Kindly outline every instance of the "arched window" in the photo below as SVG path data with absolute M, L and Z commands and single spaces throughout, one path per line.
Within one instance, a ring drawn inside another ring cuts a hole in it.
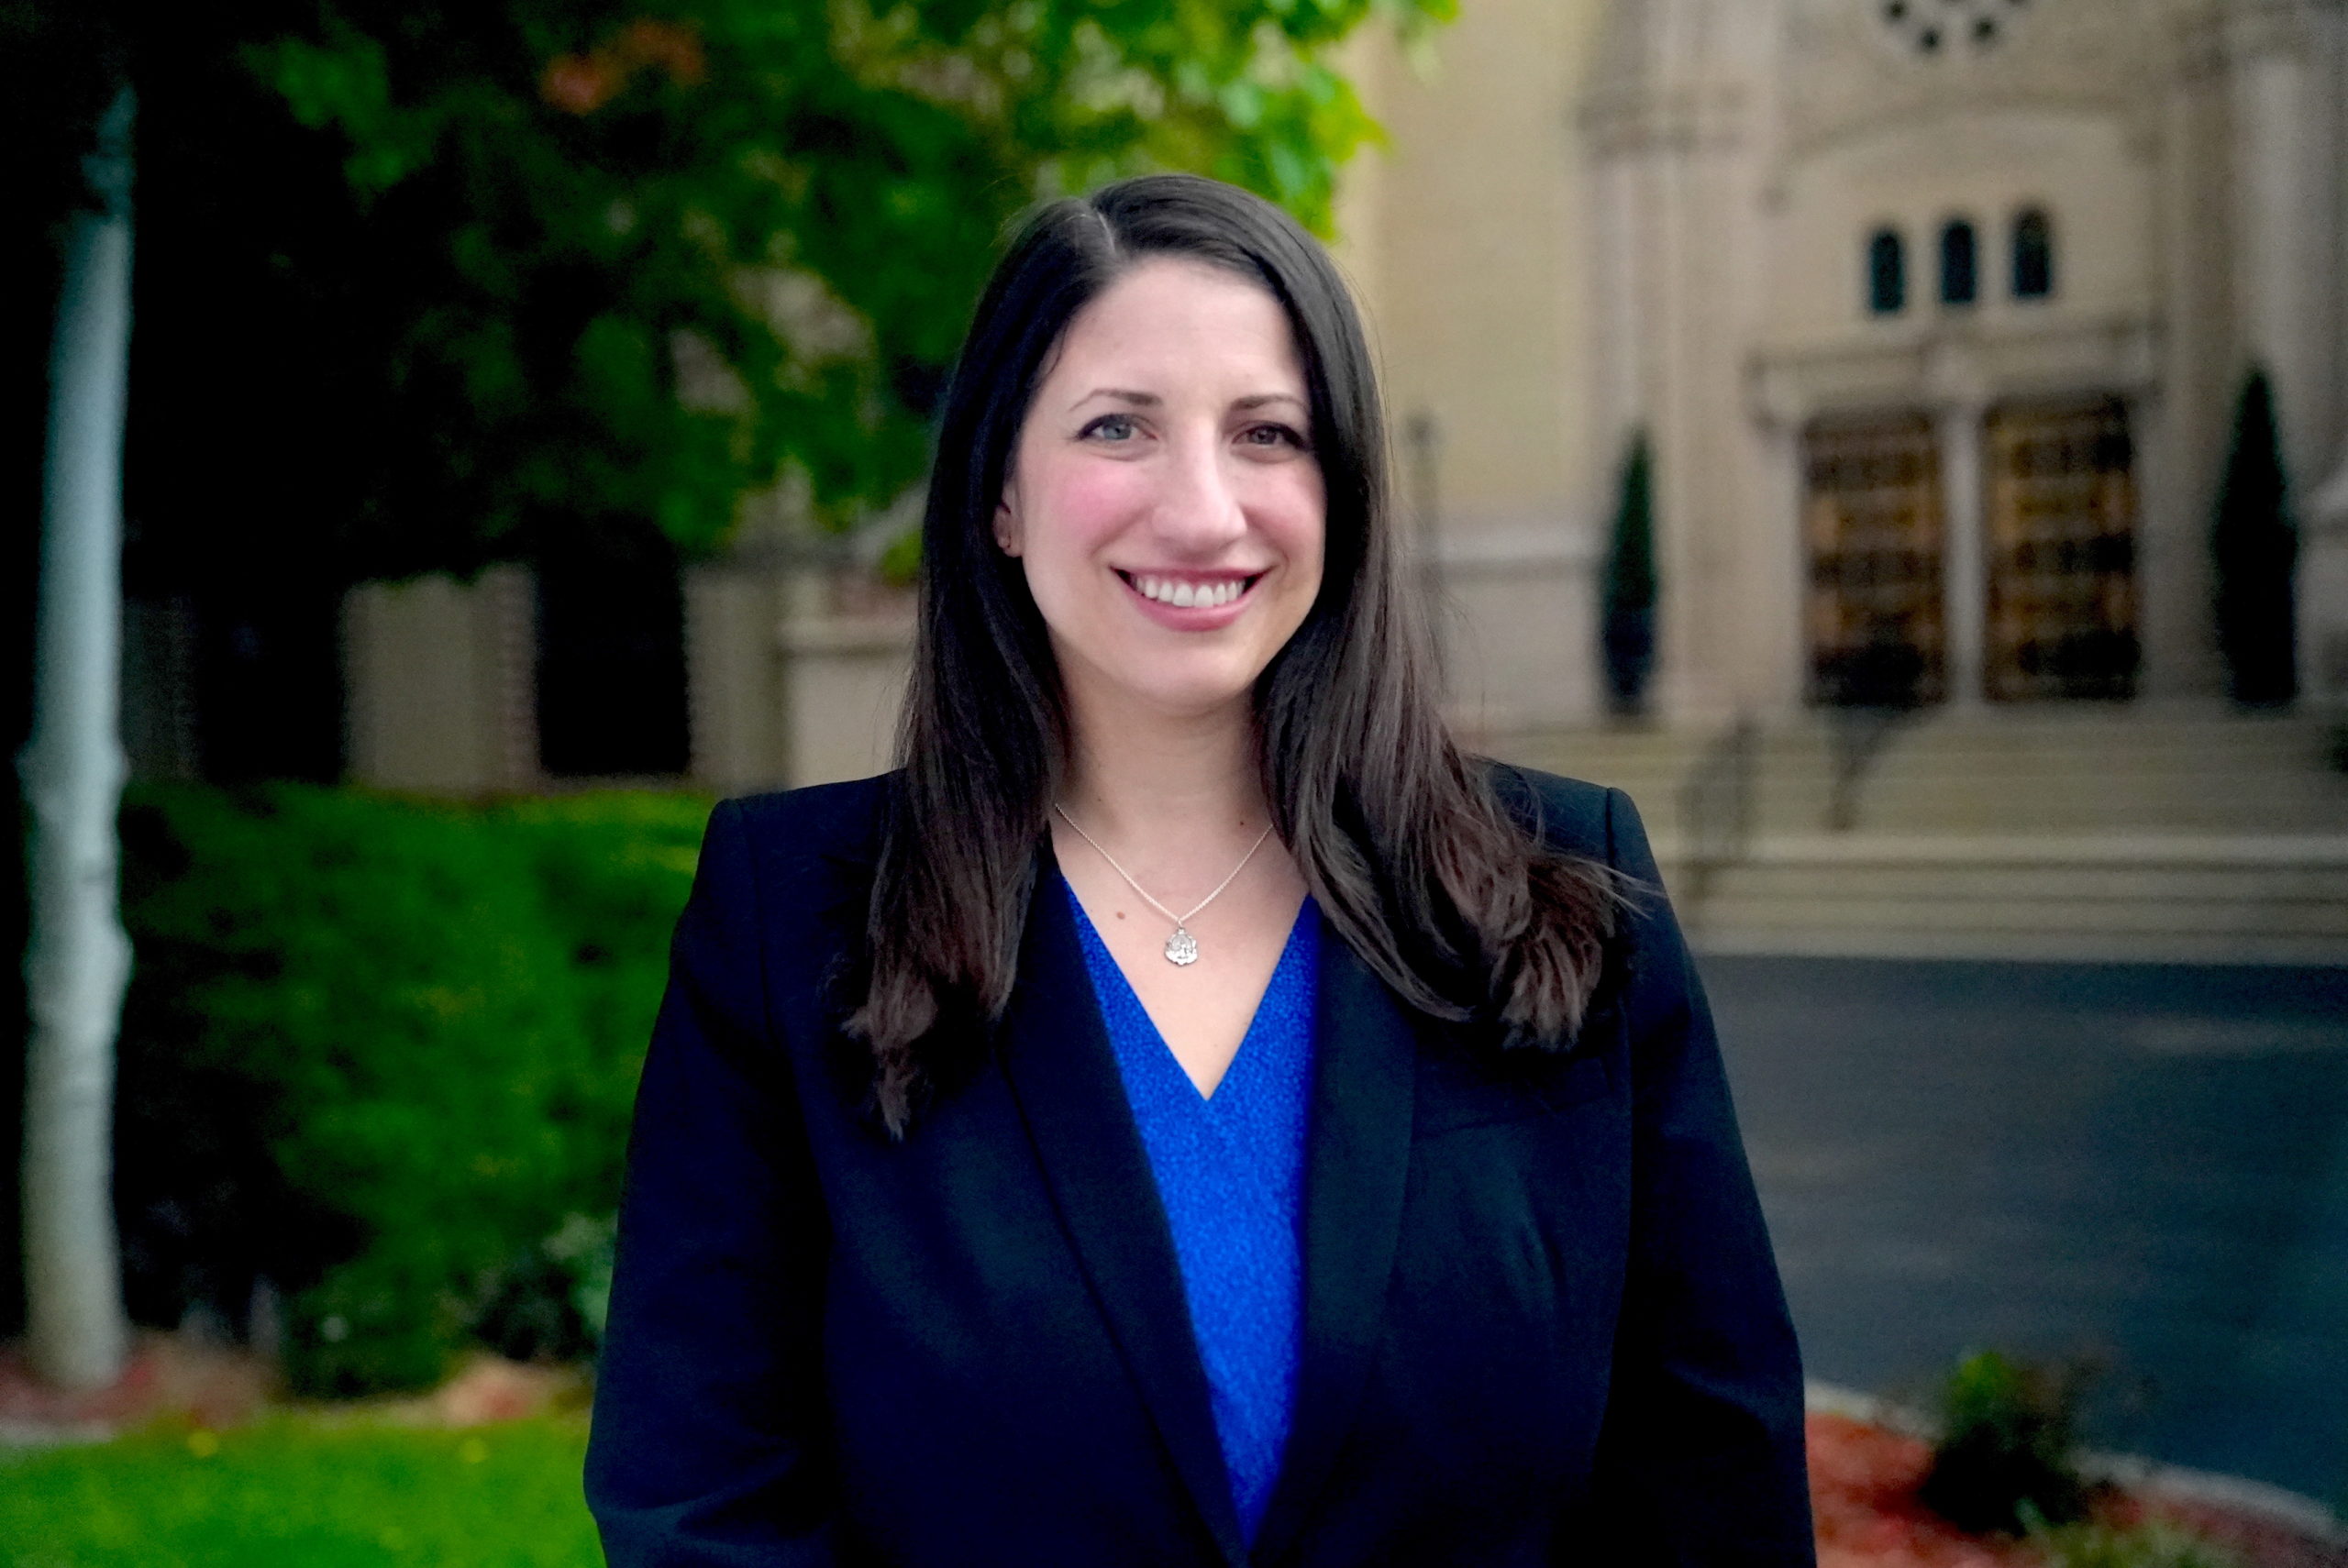
M 1950 220 L 1941 232 L 1941 301 L 1945 304 L 1956 305 L 1975 304 L 1978 294 L 1977 235 L 1972 222 L 1959 218 Z
M 2033 207 L 2022 210 L 2014 220 L 2012 235 L 2012 293 L 2018 299 L 2043 299 L 2053 294 L 2054 282 L 2054 248 L 2051 221 L 2044 210 Z
M 1906 276 L 1904 242 L 1897 230 L 1886 226 L 1876 231 L 1868 242 L 1866 253 L 1867 286 L 1869 308 L 1874 315 L 1895 315 L 1904 310 L 1906 300 Z

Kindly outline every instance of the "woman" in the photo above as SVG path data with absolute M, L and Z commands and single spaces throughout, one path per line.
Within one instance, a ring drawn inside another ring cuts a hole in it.
M 1465 760 L 1444 732 L 1384 512 L 1383 430 L 1359 324 L 1331 262 L 1277 209 L 1213 182 L 1164 175 L 1046 208 L 1013 244 L 983 298 L 947 398 L 926 516 L 921 622 L 898 773 L 724 805 L 714 814 L 640 1090 L 587 1485 L 614 1564 L 1792 1563 L 1810 1561 L 1797 1356 L 1703 1005 L 1629 801 L 1609 790 Z

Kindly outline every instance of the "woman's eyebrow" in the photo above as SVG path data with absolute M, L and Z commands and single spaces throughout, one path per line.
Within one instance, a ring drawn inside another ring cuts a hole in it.
M 1137 407 L 1156 407 L 1162 404 L 1163 399 L 1156 393 L 1126 389 L 1104 387 L 1091 390 L 1071 403 L 1069 407 L 1071 411 L 1095 399 L 1106 398 Z M 1283 391 L 1247 395 L 1233 401 L 1232 408 L 1242 411 L 1249 411 L 1277 403 L 1285 403 L 1302 408 L 1307 406 L 1305 399 Z
M 1162 399 L 1155 393 L 1124 389 L 1103 387 L 1093 389 L 1074 401 L 1068 406 L 1072 410 L 1094 399 L 1105 397 L 1140 407 L 1153 407 L 1162 403 Z

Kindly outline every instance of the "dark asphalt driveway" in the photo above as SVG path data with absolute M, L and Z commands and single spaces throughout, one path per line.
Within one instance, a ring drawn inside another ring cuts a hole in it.
M 2348 1512 L 2348 969 L 1940 963 L 1711 956 L 1700 964 L 1719 1020 L 1739 1111 L 1812 1377 L 1913 1398 L 1966 1348 L 1991 1346 L 2038 1356 L 2099 1355 L 2109 1368 L 2089 1417 L 2094 1442 L 2284 1485 Z

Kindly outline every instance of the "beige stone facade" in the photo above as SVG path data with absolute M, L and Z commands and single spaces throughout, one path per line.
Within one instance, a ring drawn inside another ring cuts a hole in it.
M 1455 708 L 1475 727 L 1523 728 L 1588 716 L 1597 703 L 1591 576 L 1604 540 L 1597 476 L 1610 460 L 1597 445 L 1590 376 L 1592 251 L 1587 210 L 1589 180 L 1572 116 L 1600 39 L 1605 6 L 1587 0 L 1466 0 L 1459 19 L 1411 56 L 1376 38 L 1354 48 L 1353 73 L 1390 141 L 1356 161 L 1340 210 L 1339 259 L 1357 286 L 1379 361 L 1395 445 L 1397 493 L 1438 581 Z
M 2158 703 L 2218 696 L 2207 535 L 2239 388 L 2253 364 L 2272 377 L 2303 531 L 2298 613 L 2302 691 L 2320 702 L 2348 697 L 2348 203 L 2342 6 L 2323 0 L 1470 0 L 1427 66 L 1368 50 L 1364 75 L 1395 145 L 1357 181 L 1347 245 L 1378 322 L 1395 408 L 1439 433 L 1434 512 L 1466 718 L 1501 730 L 1595 716 L 1594 578 L 1629 433 L 1646 430 L 1656 451 L 1661 603 L 1656 708 L 1678 723 L 1788 712 L 1819 700 L 1844 577 L 1907 571 L 1933 701 L 1960 706 L 2079 693 Z M 1906 548 L 1838 549 L 1830 521 L 1865 509 L 1818 494 L 1876 452 L 1909 459 L 1908 491 L 1862 498 L 1905 507 L 1915 534 Z M 2035 212 L 2052 231 L 2052 286 L 2035 298 L 2016 292 L 2013 226 Z M 1905 297 L 1897 310 L 1873 308 L 1869 244 L 1888 232 L 1903 250 Z M 1943 302 L 1941 236 L 1961 219 L 1974 240 L 1972 298 Z M 2103 558 L 2099 582 L 2066 581 L 2045 563 L 2061 555 Z M 2112 669 L 2046 673 L 2100 639 Z M 2068 450 L 2077 471 L 2038 471 Z

